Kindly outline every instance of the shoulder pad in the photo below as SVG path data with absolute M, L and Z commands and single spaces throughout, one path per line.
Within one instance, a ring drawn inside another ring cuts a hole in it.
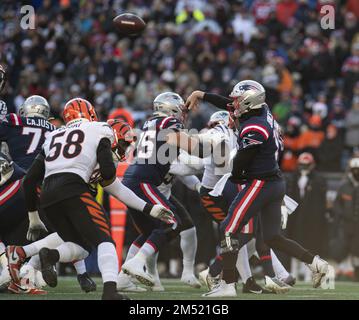
M 100 140 L 102 138 L 107 138 L 111 141 L 111 145 L 114 141 L 114 133 L 110 125 L 105 122 L 93 122 L 91 123 L 96 123 L 97 129 L 100 136 Z
M 23 125 L 23 121 L 21 117 L 14 113 L 11 113 L 7 115 L 6 118 L 7 121 L 10 126 L 21 126 Z
M 165 117 L 167 118 L 163 118 L 158 124 L 158 128 L 161 130 L 162 129 L 175 129 L 180 130 L 184 128 L 184 126 L 181 121 L 174 117 Z
M 249 125 L 245 125 L 243 129 L 241 131 L 240 136 L 241 138 L 245 136 L 246 136 L 250 138 L 252 134 L 253 136 L 259 134 L 266 140 L 269 138 L 269 134 L 268 130 L 265 126 L 258 124 L 247 124 Z

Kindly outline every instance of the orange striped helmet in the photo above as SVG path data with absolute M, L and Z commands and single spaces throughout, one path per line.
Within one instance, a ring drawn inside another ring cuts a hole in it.
M 112 146 L 112 150 L 116 156 L 118 161 L 126 161 L 126 152 L 129 146 L 136 141 L 136 137 L 130 125 L 126 122 L 122 120 L 114 119 L 110 119 L 106 122 L 113 128 L 115 138 Z
M 63 118 L 65 122 L 66 123 L 71 122 L 70 121 L 83 118 L 83 119 L 87 119 L 90 121 L 98 121 L 98 117 L 96 113 L 95 109 L 92 104 L 88 101 L 82 98 L 76 98 L 69 100 L 65 105 L 63 112 Z

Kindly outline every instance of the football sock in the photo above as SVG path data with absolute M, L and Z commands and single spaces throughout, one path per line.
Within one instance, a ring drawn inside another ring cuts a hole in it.
M 223 265 L 222 261 L 223 259 L 221 255 L 217 255 L 213 263 L 210 265 L 209 269 L 209 273 L 211 277 L 215 277 L 221 273 L 223 269 Z
M 272 278 L 275 276 L 275 272 L 274 271 L 272 261 L 270 253 L 269 255 L 264 255 L 260 256 L 260 262 L 263 269 L 264 274 Z
M 86 258 L 89 254 L 87 251 L 80 246 L 72 242 L 65 242 L 58 247 L 56 248 L 59 253 L 59 261 L 65 263 L 72 262 L 76 260 L 82 260 Z
M 148 257 L 146 265 L 148 273 L 149 273 L 155 277 L 158 277 L 158 272 L 157 265 L 158 255 L 159 253 L 157 251 L 156 253 Z
M 73 262 L 73 264 L 74 268 L 75 266 L 76 272 L 78 275 L 82 275 L 82 274 L 86 273 L 86 265 L 84 260 L 80 260 Z
M 185 230 L 180 233 L 180 246 L 182 251 L 183 257 L 183 273 L 194 273 L 194 265 L 196 256 L 197 246 L 197 240 L 196 229 L 197 228 L 193 227 L 192 228 Z
M 139 259 L 145 264 L 149 256 L 153 255 L 158 251 L 154 244 L 152 242 L 148 241 L 146 241 L 143 245 L 138 252 L 135 257 Z
M 28 264 L 32 266 L 35 270 L 40 270 L 41 268 L 40 260 L 39 255 L 35 254 L 37 255 L 32 256 L 29 261 Z
M 98 247 L 98 263 L 99 269 L 101 273 L 104 285 L 107 282 L 114 282 L 116 285 L 119 270 L 116 249 L 113 243 L 109 242 L 102 242 Z M 105 292 L 105 287 L 104 290 Z
M 126 262 L 131 259 L 137 254 L 139 250 L 145 242 L 146 241 L 146 237 L 142 235 L 140 235 L 133 241 L 127 253 L 126 259 L 125 262 Z
M 272 249 L 270 250 L 271 254 L 273 267 L 275 274 L 278 279 L 284 279 L 288 277 L 289 275 L 288 271 L 286 270 L 276 255 Z
M 315 256 L 296 242 L 281 235 L 277 235 L 271 239 L 267 241 L 266 241 L 268 246 L 273 249 L 280 251 L 298 259 L 308 264 L 311 264 Z
M 41 249 L 45 247 L 50 249 L 54 249 L 61 245 L 63 243 L 64 243 L 57 233 L 53 233 L 42 239 L 25 246 L 22 247 L 26 255 L 26 257 L 31 257 L 38 254 L 38 253 Z
M 252 275 L 249 263 L 247 248 L 248 247 L 244 246 L 239 250 L 236 264 L 236 266 L 243 283 L 245 284 L 247 281 Z
M 276 275 L 275 274 L 272 263 L 270 251 L 270 247 L 264 242 L 261 236 L 258 236 L 256 240 L 256 249 L 259 256 L 260 263 L 263 269 L 264 274 L 269 277 L 272 278 Z
M 238 278 L 238 273 L 235 267 L 236 262 L 237 260 L 238 252 L 228 252 L 222 254 L 223 260 L 223 280 L 228 284 L 232 283 L 237 282 Z

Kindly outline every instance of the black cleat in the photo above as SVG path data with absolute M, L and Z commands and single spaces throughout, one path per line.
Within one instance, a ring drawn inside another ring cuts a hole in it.
M 80 275 L 77 275 L 77 279 L 79 283 L 82 290 L 83 291 L 87 293 L 90 292 L 96 291 L 97 286 L 96 285 L 96 284 L 91 278 L 88 274 L 87 272 L 84 273 Z
M 114 293 L 103 293 L 102 298 L 102 300 L 130 300 L 130 298 L 128 296 L 121 294 L 117 292 L 112 292 Z
M 56 287 L 57 285 L 57 274 L 55 266 L 57 261 L 54 261 L 54 259 L 51 259 L 51 251 L 55 251 L 56 250 L 51 250 L 47 248 L 43 248 L 39 251 L 39 255 L 41 266 L 41 270 L 43 278 L 47 285 L 51 287 Z
M 270 293 L 270 291 L 261 287 L 262 286 L 258 285 L 253 277 L 251 277 L 245 282 L 247 283 L 243 284 L 242 293 L 259 294 L 265 294 Z
M 294 286 L 296 282 L 296 278 L 291 275 L 290 273 L 289 276 L 286 278 L 282 280 L 282 281 L 288 285 L 293 287 Z

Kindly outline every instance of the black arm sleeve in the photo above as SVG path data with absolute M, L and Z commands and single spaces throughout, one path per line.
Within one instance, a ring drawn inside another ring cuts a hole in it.
M 23 186 L 25 200 L 26 206 L 28 211 L 37 211 L 37 204 L 38 200 L 37 189 L 38 185 L 41 184 L 45 174 L 45 157 L 43 153 L 40 153 L 35 159 L 23 180 L 22 184 Z
M 219 95 L 211 93 L 205 93 L 203 97 L 203 101 L 209 102 L 218 108 L 225 110 L 228 110 L 227 104 L 234 102 L 230 99 L 226 97 Z
M 101 177 L 105 180 L 109 180 L 113 179 L 116 175 L 116 168 L 112 157 L 111 144 L 110 140 L 106 138 L 102 138 L 98 146 L 97 151 L 97 160 L 99 164 Z
M 238 151 L 233 161 L 232 176 L 233 180 L 239 180 L 243 178 L 241 175 L 242 175 L 243 170 L 246 170 L 259 151 L 259 147 L 255 147 L 253 148 L 243 149 L 240 151 Z

